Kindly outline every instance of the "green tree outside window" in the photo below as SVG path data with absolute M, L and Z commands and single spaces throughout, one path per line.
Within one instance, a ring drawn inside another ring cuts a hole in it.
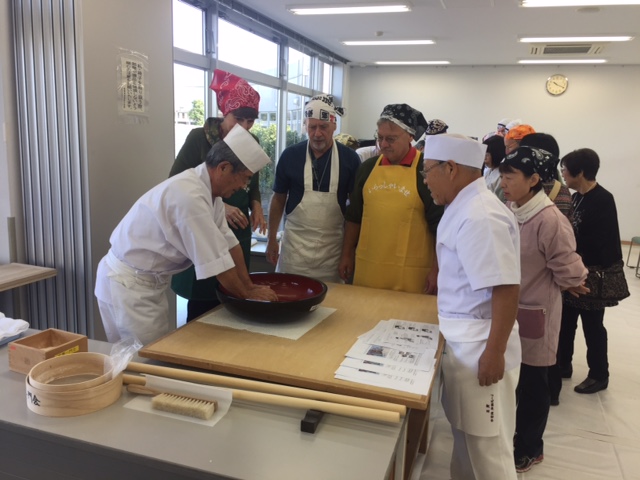
M 201 100 L 192 100 L 192 109 L 188 112 L 188 116 L 191 121 L 191 123 L 199 126 L 203 125 L 205 117 L 204 114 L 204 102 Z

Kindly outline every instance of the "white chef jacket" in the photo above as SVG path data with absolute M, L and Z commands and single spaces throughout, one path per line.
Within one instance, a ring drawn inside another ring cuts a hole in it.
M 169 330 L 168 305 L 165 292 L 169 285 L 170 275 L 184 270 L 194 263 L 197 279 L 211 277 L 233 268 L 234 263 L 229 250 L 239 243 L 227 225 L 223 201 L 219 198 L 213 199 L 209 174 L 205 163 L 193 169 L 187 170 L 166 180 L 142 196 L 134 205 L 118 225 L 110 237 L 111 249 L 98 266 L 95 291 L 108 340 L 113 342 L 133 335 L 145 344 L 158 338 Z
M 447 342 L 443 366 L 444 380 L 443 407 L 452 427 L 473 436 L 468 438 L 491 437 L 500 445 L 506 438 L 509 445 L 514 433 L 515 403 L 515 388 L 521 356 L 521 351 L 517 325 L 515 321 L 505 352 L 505 378 L 498 383 L 481 387 L 477 380 L 478 361 L 484 351 L 490 331 L 492 313 L 491 308 L 492 286 L 520 284 L 519 230 L 514 216 L 500 200 L 487 189 L 484 178 L 479 178 L 461 190 L 451 204 L 447 206 L 438 227 L 436 249 L 439 267 L 438 284 L 438 308 L 440 329 Z M 507 462 L 512 462 L 512 452 L 510 447 L 506 452 Z
M 438 312 L 441 319 L 440 328 L 448 342 L 465 342 L 487 340 L 492 314 L 491 309 L 492 287 L 499 285 L 520 285 L 520 273 L 519 230 L 514 216 L 498 198 L 487 189 L 483 178 L 479 178 L 461 190 L 451 204 L 447 206 L 438 227 L 436 249 L 439 267 L 438 286 Z M 508 355 L 505 359 L 507 371 L 520 363 L 519 355 L 515 355 L 510 363 Z
M 226 221 L 223 201 L 218 196 L 213 200 L 209 174 L 204 163 L 195 168 L 187 170 L 166 180 L 143 195 L 133 206 L 112 233 L 110 240 L 112 253 L 121 261 L 140 272 L 171 275 L 184 270 L 194 263 L 197 279 L 209 278 L 234 267 L 229 250 L 239 243 Z
M 437 250 L 439 268 L 438 289 L 438 306 L 439 314 L 447 317 L 487 319 L 491 319 L 491 287 L 498 285 L 520 284 L 520 267 L 519 230 L 513 213 L 487 189 L 484 181 L 481 177 L 461 190 L 451 204 L 446 207 L 437 231 Z

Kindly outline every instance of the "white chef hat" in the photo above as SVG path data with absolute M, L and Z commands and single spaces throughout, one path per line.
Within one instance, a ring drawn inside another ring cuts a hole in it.
M 254 137 L 239 124 L 236 124 L 223 139 L 223 140 L 238 158 L 251 172 L 255 173 L 267 165 L 271 161 Z
M 511 119 L 510 119 L 506 117 L 498 121 L 497 125 L 505 127 L 510 123 Z
M 451 133 L 453 134 L 443 134 L 430 137 L 428 142 L 426 142 L 423 155 L 425 160 L 430 160 L 445 161 L 452 160 L 458 164 L 465 165 L 476 168 L 481 168 L 484 161 L 486 149 L 487 146 L 464 135 Z
M 514 127 L 522 124 L 522 120 L 520 119 L 514 119 L 505 125 L 505 130 L 508 131 Z

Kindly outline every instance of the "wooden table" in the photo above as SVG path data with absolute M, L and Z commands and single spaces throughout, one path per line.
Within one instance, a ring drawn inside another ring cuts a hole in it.
M 295 386 L 403 404 L 411 408 L 407 442 L 406 462 L 410 467 L 417 451 L 426 451 L 426 426 L 432 384 L 424 395 L 364 385 L 334 378 L 335 371 L 358 336 L 375 327 L 380 320 L 395 319 L 437 324 L 436 297 L 360 287 L 349 285 L 329 284 L 329 291 L 322 306 L 337 308 L 335 312 L 299 339 L 293 340 L 223 327 L 194 321 L 150 344 L 139 351 L 140 356 L 166 362 Z M 437 372 L 444 342 L 441 335 L 437 355 Z
M 54 277 L 57 273 L 56 269 L 16 263 L 9 263 L 11 264 L 0 265 L 0 292 L 8 290 L 49 278 Z

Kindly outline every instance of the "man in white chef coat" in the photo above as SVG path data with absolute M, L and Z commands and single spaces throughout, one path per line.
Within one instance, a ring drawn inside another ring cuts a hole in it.
M 341 255 L 344 232 L 344 214 L 349 194 L 353 189 L 356 172 L 361 163 L 355 151 L 333 139 L 337 118 L 343 114 L 343 109 L 334 104 L 332 95 L 313 96 L 305 105 L 305 125 L 309 140 L 291 146 L 284 150 L 278 162 L 268 220 L 269 224 L 266 259 L 277 267 L 275 271 L 310 276 L 327 282 L 341 282 L 338 267 Z M 281 219 L 285 212 L 286 218 L 283 236 L 279 247 L 276 237 Z
M 515 394 L 521 357 L 520 341 L 515 321 L 518 303 L 520 275 L 519 231 L 513 214 L 488 190 L 480 173 L 485 154 L 485 145 L 461 135 L 445 134 L 431 137 L 425 146 L 423 175 L 435 202 L 447 206 L 438 227 L 436 251 L 439 266 L 438 285 L 438 312 L 441 331 L 447 341 L 442 363 L 444 388 L 442 401 L 445 412 L 452 426 L 454 447 L 451 463 L 451 477 L 455 480 L 474 480 L 516 479 L 513 451 L 513 439 L 515 428 Z
M 216 276 L 221 284 L 237 297 L 261 300 L 277 300 L 276 294 L 269 288 L 252 285 L 239 243 L 227 224 L 222 199 L 247 186 L 253 175 L 271 161 L 253 138 L 241 125 L 236 125 L 223 140 L 213 146 L 202 164 L 169 178 L 146 193 L 136 202 L 110 236 L 111 248 L 98 267 L 95 292 L 108 341 L 113 342 L 133 336 L 145 345 L 169 332 L 167 289 L 172 275 L 195 265 L 196 277 L 200 279 Z

